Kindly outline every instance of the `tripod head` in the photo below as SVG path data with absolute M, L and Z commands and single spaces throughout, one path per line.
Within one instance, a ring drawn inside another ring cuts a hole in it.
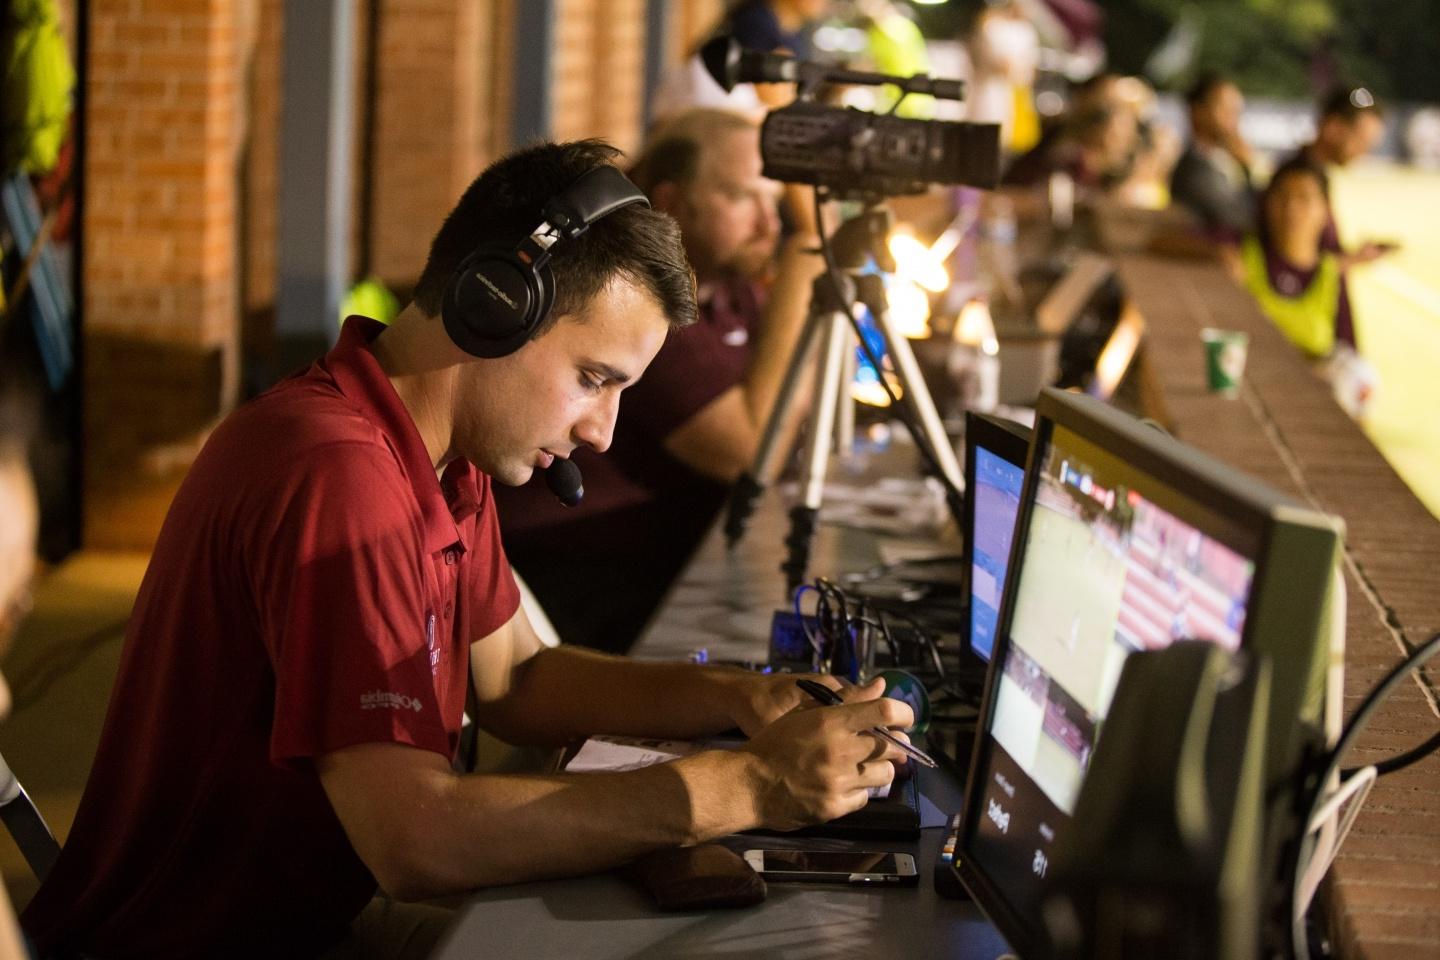
M 887 239 L 893 225 L 893 214 L 882 198 L 868 200 L 860 214 L 846 221 L 836 228 L 829 239 L 832 253 L 832 263 L 836 269 L 849 273 L 859 272 L 872 260 L 883 273 L 893 273 L 897 267 L 888 246 Z

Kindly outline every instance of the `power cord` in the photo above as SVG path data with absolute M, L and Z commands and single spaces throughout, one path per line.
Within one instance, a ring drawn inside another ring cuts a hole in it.
M 1379 775 L 1403 769 L 1440 748 L 1440 732 L 1416 747 L 1375 764 L 1344 770 L 1345 782 L 1334 796 L 1327 796 L 1326 785 L 1341 772 L 1340 762 L 1379 707 L 1401 681 L 1440 652 L 1440 632 L 1436 632 L 1394 668 L 1369 692 L 1344 729 L 1335 747 L 1323 760 L 1309 803 L 1302 805 L 1307 814 L 1302 822 L 1302 831 L 1289 855 L 1290 894 L 1292 907 L 1291 930 L 1291 947 L 1294 960 L 1305 960 L 1311 956 L 1307 926 L 1309 900 L 1302 888 L 1309 865 L 1301 863 L 1307 837 L 1320 829 L 1338 807 L 1352 793 L 1358 795 L 1333 845 L 1332 857 L 1342 841 L 1371 781 Z

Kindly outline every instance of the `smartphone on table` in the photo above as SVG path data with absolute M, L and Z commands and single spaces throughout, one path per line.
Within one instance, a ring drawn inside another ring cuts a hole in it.
M 916 883 L 918 875 L 913 857 L 909 854 L 873 851 L 773 849 L 748 849 L 744 855 L 746 862 L 767 880 L 862 884 L 908 885 Z

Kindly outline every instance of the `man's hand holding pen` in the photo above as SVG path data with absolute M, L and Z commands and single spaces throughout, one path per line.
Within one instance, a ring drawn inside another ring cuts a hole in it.
M 838 705 L 822 709 L 796 709 L 756 732 L 743 750 L 752 756 L 757 819 L 770 829 L 793 829 L 834 819 L 862 808 L 868 800 L 867 790 L 893 782 L 896 764 L 903 764 L 907 758 L 905 742 L 864 735 L 878 727 L 887 731 L 907 727 L 915 721 L 909 705 L 883 697 L 884 682 L 878 679 L 869 684 L 845 689 Z M 800 693 L 793 676 L 784 677 L 791 690 Z M 798 705 L 803 697 L 797 696 L 792 703 Z

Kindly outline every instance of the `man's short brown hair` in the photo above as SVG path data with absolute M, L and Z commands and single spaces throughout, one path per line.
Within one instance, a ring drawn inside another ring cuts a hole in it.
M 542 207 L 592 168 L 617 162 L 621 152 L 603 141 L 592 139 L 559 144 L 543 143 L 512 153 L 489 166 L 467 189 L 436 234 L 414 295 L 415 303 L 427 316 L 438 316 L 448 281 L 461 262 L 480 245 L 516 246 L 540 224 Z M 674 328 L 686 326 L 696 320 L 695 281 L 674 220 L 668 215 L 638 204 L 615 210 L 592 225 L 578 241 L 556 244 L 550 263 L 555 279 L 555 298 L 547 318 L 536 328 L 535 337 L 545 333 L 560 316 L 577 314 L 614 280 L 624 278 L 652 295 Z

